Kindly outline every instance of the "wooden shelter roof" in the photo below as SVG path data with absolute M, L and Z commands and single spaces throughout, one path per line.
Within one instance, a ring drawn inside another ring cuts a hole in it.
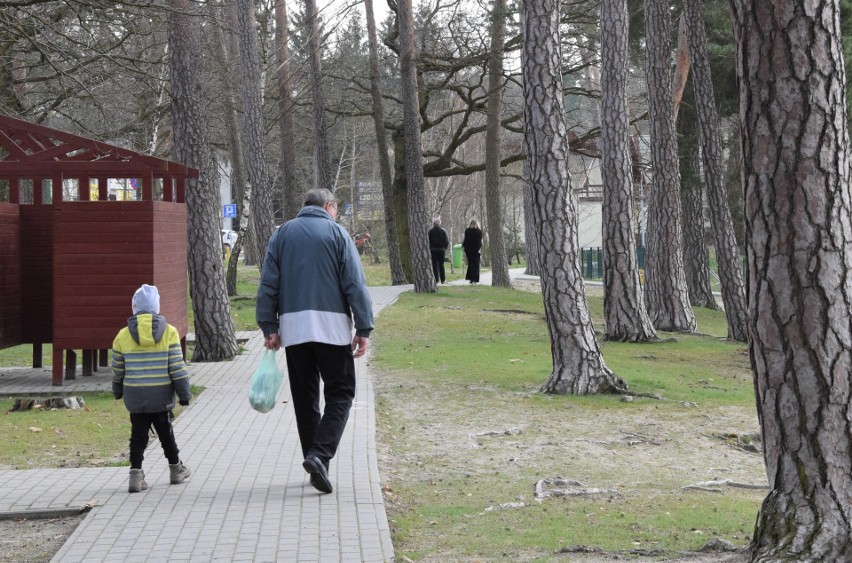
M 135 177 L 185 177 L 194 178 L 198 176 L 198 170 L 176 162 L 159 158 L 7 116 L 0 116 L 0 178 L 21 177 L 49 177 L 60 175 L 67 177 L 88 176 Z

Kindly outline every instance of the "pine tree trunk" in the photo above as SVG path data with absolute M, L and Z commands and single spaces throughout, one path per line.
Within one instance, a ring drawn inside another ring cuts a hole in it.
M 653 184 L 648 213 L 648 228 L 646 262 L 646 294 L 648 311 L 655 329 L 667 331 L 694 331 L 696 327 L 695 317 L 690 305 L 683 264 L 681 241 L 681 211 L 679 197 L 679 177 L 673 113 L 671 58 L 671 25 L 668 2 L 664 0 L 645 0 L 646 44 L 646 69 L 648 85 L 649 113 Z
M 258 246 L 253 240 L 257 238 L 253 230 L 254 226 L 251 217 L 251 207 L 252 195 L 251 184 L 245 160 L 246 149 L 242 137 L 244 133 L 244 122 L 238 128 L 235 124 L 230 134 L 237 140 L 232 149 L 239 147 L 239 161 L 240 165 L 239 188 L 237 199 L 239 222 L 239 240 L 240 244 L 237 252 L 232 252 L 232 256 L 236 255 L 235 260 L 242 256 L 245 266 L 259 266 L 263 257 L 258 255 Z M 243 88 L 238 87 L 243 83 L 243 71 L 241 57 L 238 8 L 237 2 L 225 2 L 230 27 L 227 34 L 232 73 L 234 77 L 234 89 L 240 92 L 234 98 L 236 103 L 235 110 L 239 115 L 244 115 L 242 96 Z M 234 290 L 236 292 L 236 276 L 237 262 L 228 265 L 228 281 L 233 270 Z M 234 158 L 235 164 L 238 159 Z
M 393 130 L 392 134 L 394 161 L 394 175 L 392 185 L 392 194 L 391 203 L 396 221 L 397 236 L 400 254 L 400 260 L 405 277 L 409 280 L 413 280 L 413 263 L 411 251 L 412 247 L 410 235 L 408 204 L 405 143 L 405 137 L 404 128 Z
M 254 2 L 250 0 L 237 0 L 237 9 L 240 43 L 240 59 L 243 72 L 242 80 L 244 113 L 243 134 L 244 158 L 248 172 L 251 198 L 250 231 L 248 241 L 252 246 L 252 254 L 258 258 L 257 265 L 261 268 L 267 243 L 275 227 L 271 188 L 266 170 L 264 125 L 262 115 L 261 82 Z
M 364 0 L 368 32 L 370 75 L 374 128 L 375 127 L 380 172 L 384 205 L 385 228 L 388 250 L 388 259 L 393 285 L 402 285 L 408 283 L 401 263 L 399 240 L 397 236 L 396 217 L 392 203 L 393 199 L 392 177 L 388 155 L 387 140 L 384 124 L 384 113 L 380 85 L 377 37 L 372 0 Z
M 249 233 L 247 218 L 251 218 L 251 201 L 250 192 L 247 188 L 243 190 L 242 201 L 237 204 L 244 220 L 240 224 L 237 240 L 232 250 L 232 256 L 228 263 L 226 277 L 229 295 L 237 295 L 237 260 L 245 246 L 245 242 Z
M 673 120 L 677 123 L 679 115 L 679 111 L 689 77 L 689 72 L 692 62 L 690 57 L 685 18 L 681 17 L 678 26 L 678 39 L 676 59 L 673 80 L 673 102 L 674 106 L 673 115 Z
M 835 562 L 852 561 L 852 422 L 850 418 L 850 372 L 852 368 L 852 255 L 852 205 L 849 143 L 844 93 L 846 87 L 838 3 L 812 4 L 789 0 L 732 1 L 737 40 L 747 237 L 749 343 L 769 483 L 772 489 L 760 509 L 753 538 L 753 561 Z
M 238 119 L 237 115 L 241 108 L 235 88 L 226 88 L 225 111 L 226 132 L 231 160 L 231 190 L 232 202 L 237 204 L 238 216 L 242 221 L 240 226 L 245 227 L 242 202 L 245 190 L 245 167 L 243 159 L 243 148 L 239 134 Z M 214 41 L 217 57 L 217 62 L 223 71 L 222 78 L 226 83 L 235 85 L 240 82 L 235 75 L 233 61 L 239 60 L 239 49 L 233 49 L 229 55 L 227 46 L 230 42 L 226 41 L 219 22 L 215 18 L 209 24 L 214 36 Z M 237 295 L 237 267 L 243 244 L 243 238 L 242 233 L 231 250 L 226 270 L 226 284 L 228 297 Z M 229 11 L 229 15 L 233 15 L 233 21 L 236 22 L 236 11 L 232 7 Z M 230 29 L 227 37 L 236 36 Z
M 526 267 L 525 274 L 530 275 L 539 276 L 541 272 L 540 263 L 539 240 L 536 229 L 533 209 L 532 188 L 529 169 L 529 160 L 525 159 L 523 165 L 523 198 L 524 228 L 526 259 Z
M 628 386 L 604 365 L 588 309 L 578 261 L 577 218 L 573 195 L 569 192 L 570 178 L 567 167 L 568 153 L 568 132 L 565 124 L 562 85 L 558 0 L 542 0 L 524 3 L 522 64 L 525 110 L 525 139 L 532 185 L 532 205 L 537 232 L 540 239 L 543 301 L 551 340 L 553 372 L 541 389 L 546 393 L 577 394 L 624 391 Z
M 713 227 L 722 298 L 728 323 L 728 338 L 745 342 L 747 338 L 747 316 L 745 304 L 745 292 L 740 260 L 723 177 L 721 139 L 718 113 L 716 109 L 704 24 L 700 0 L 684 0 L 684 14 L 687 24 L 691 56 L 693 60 L 693 80 L 695 97 L 699 120 L 703 161 L 711 221 Z
M 428 239 L 429 221 L 425 195 L 421 149 L 419 102 L 412 8 L 411 0 L 399 0 L 398 5 L 398 21 L 400 45 L 400 61 L 404 133 L 404 145 L 410 248 L 412 263 L 412 276 L 415 292 L 433 292 L 437 290 L 432 270 Z
M 627 56 L 628 15 L 626 0 L 603 0 L 601 6 L 601 142 L 603 191 L 602 222 L 604 265 L 604 293 L 605 339 L 636 342 L 656 340 L 657 336 L 646 311 L 639 279 L 635 240 L 633 233 L 634 218 L 630 154 L 628 149 Z
M 200 67 L 197 55 L 200 50 L 200 42 L 196 30 L 200 29 L 200 16 L 188 0 L 171 0 L 168 22 L 168 48 L 172 99 L 171 105 L 175 160 L 200 170 L 199 179 L 187 179 L 186 192 L 189 279 L 192 302 L 196 340 L 192 361 L 220 361 L 232 358 L 238 352 L 225 284 L 224 267 L 221 255 L 221 238 L 218 220 L 219 214 L 218 172 L 211 155 L 207 137 L 207 118 L 204 112 L 203 90 L 199 76 Z
M 489 74 L 485 158 L 485 185 L 490 254 L 492 263 L 492 286 L 501 287 L 510 287 L 511 283 L 508 268 L 503 228 L 503 213 L 500 194 L 500 160 L 501 151 L 500 144 L 503 89 L 503 57 L 506 28 L 506 0 L 495 0 L 492 11 L 491 50 L 488 63 Z
M 303 201 L 298 189 L 296 179 L 296 160 L 294 142 L 295 138 L 293 120 L 293 110 L 294 102 L 292 98 L 290 57 L 288 19 L 285 0 L 275 0 L 275 18 L 276 22 L 275 37 L 277 69 L 280 142 L 280 155 L 284 192 L 282 207 L 283 220 L 287 221 L 295 217 L 301 208 Z
M 320 30 L 316 0 L 305 0 L 306 16 L 306 29 L 308 37 L 308 56 L 312 91 L 315 137 L 315 156 L 316 178 L 317 187 L 329 189 L 334 192 L 336 188 L 332 179 L 330 160 L 327 138 L 327 131 L 325 113 L 324 93 L 322 87 L 322 80 Z
M 677 123 L 679 138 L 678 148 L 680 155 L 681 169 L 681 185 L 680 189 L 683 219 L 683 243 L 684 267 L 690 302 L 693 307 L 720 309 L 711 288 L 708 250 L 705 238 L 705 224 L 703 206 L 703 186 L 700 176 L 698 126 L 694 105 L 691 101 L 684 104 L 678 116 Z

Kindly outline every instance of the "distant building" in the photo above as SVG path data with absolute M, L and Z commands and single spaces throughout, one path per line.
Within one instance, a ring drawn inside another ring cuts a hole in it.
M 575 197 L 575 203 L 577 211 L 578 241 L 580 248 L 593 248 L 602 247 L 602 205 L 603 187 L 600 164 L 600 159 L 575 153 L 570 153 L 568 161 L 572 192 Z

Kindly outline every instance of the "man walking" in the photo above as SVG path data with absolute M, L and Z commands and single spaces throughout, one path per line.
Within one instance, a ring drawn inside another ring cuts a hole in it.
M 281 226 L 271 236 L 263 264 L 256 306 L 256 320 L 265 337 L 265 347 L 275 350 L 284 345 L 294 410 L 304 459 L 303 467 L 309 473 L 312 486 L 323 493 L 331 493 L 333 488 L 328 476 L 329 463 L 335 454 L 346 424 L 355 392 L 356 381 L 354 359 L 363 356 L 367 350 L 373 325 L 372 305 L 359 255 L 354 244 L 345 229 L 334 221 L 338 214 L 336 199 L 328 189 L 315 189 L 308 192 L 302 209 L 295 218 Z M 319 407 L 320 378 L 324 385 L 325 410 L 321 413 Z M 353 315 L 355 332 L 352 337 Z
M 428 234 L 433 271 L 436 283 L 445 283 L 445 253 L 449 246 L 449 238 L 447 232 L 442 228 L 440 219 L 435 219 L 433 223 L 433 227 L 429 230 Z

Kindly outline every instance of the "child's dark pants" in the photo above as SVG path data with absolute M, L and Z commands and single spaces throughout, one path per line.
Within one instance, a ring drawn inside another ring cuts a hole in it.
M 131 469 L 141 469 L 145 451 L 149 440 L 149 429 L 153 426 L 157 434 L 166 457 L 171 465 L 179 463 L 179 450 L 176 443 L 171 422 L 173 417 L 171 410 L 155 413 L 130 413 L 131 422 L 130 457 Z

